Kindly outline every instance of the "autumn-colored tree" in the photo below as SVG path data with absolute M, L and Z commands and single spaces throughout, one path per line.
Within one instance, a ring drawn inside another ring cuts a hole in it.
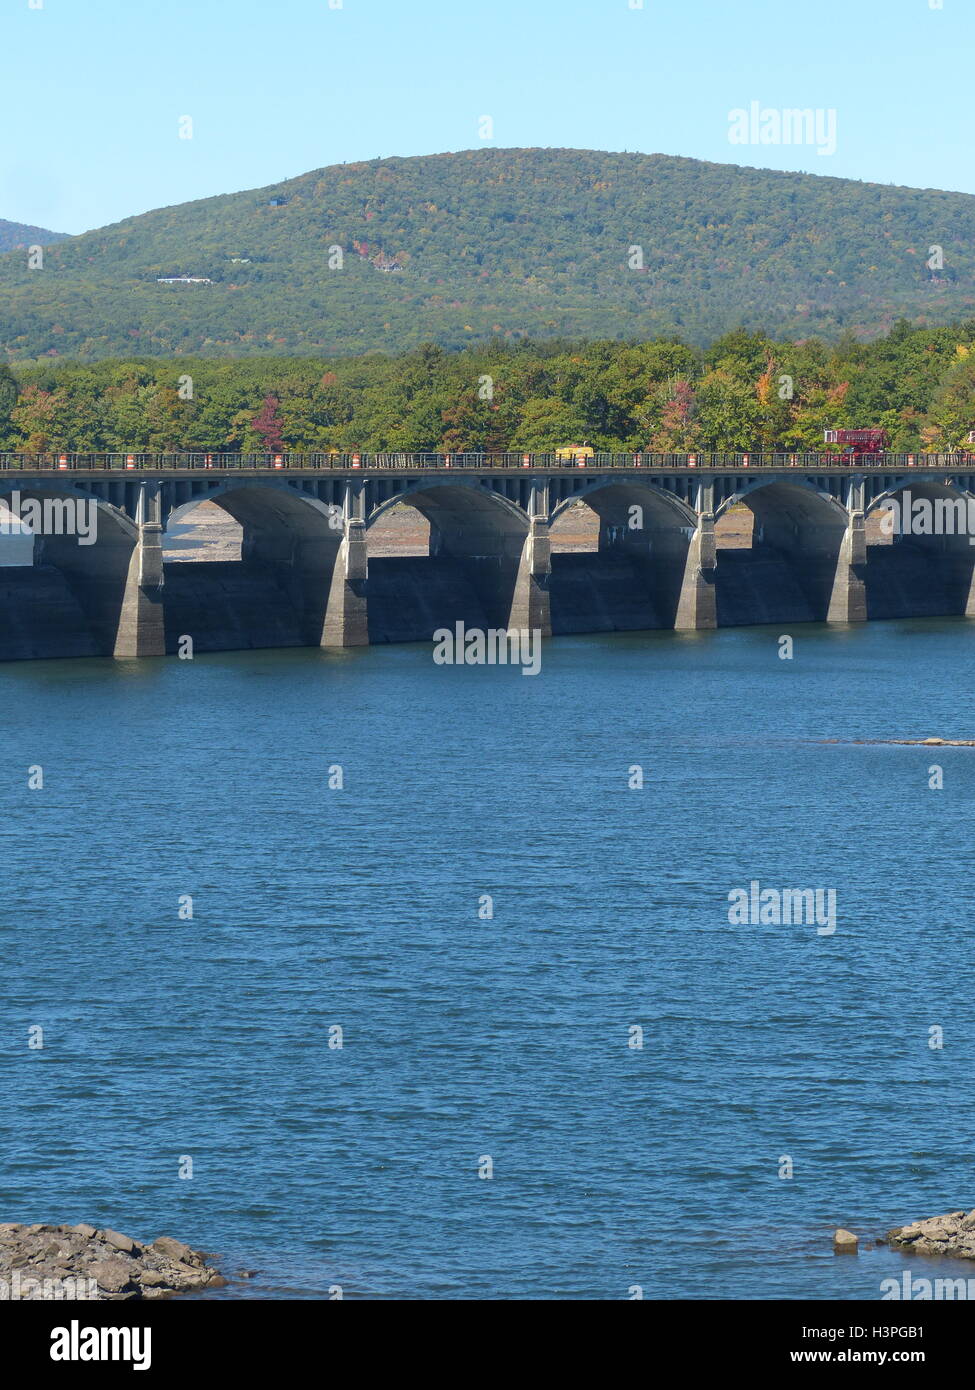
M 64 447 L 63 439 L 58 439 L 57 420 L 58 408 L 66 403 L 65 392 L 49 391 L 36 386 L 26 386 L 11 414 L 11 421 L 24 439 L 24 447 L 27 452 L 46 452 L 52 447 Z
M 784 442 L 791 422 L 790 403 L 794 397 L 795 384 L 791 374 L 778 372 L 773 354 L 768 352 L 766 366 L 756 384 L 756 395 L 758 403 L 754 439 L 765 449 L 772 449 Z
M 442 411 L 443 433 L 438 447 L 445 452 L 475 452 L 496 453 L 505 451 L 508 446 L 507 423 L 501 401 L 494 398 L 493 391 L 490 398 L 484 397 L 477 391 L 471 389 L 462 393 L 457 401 Z
M 695 419 L 696 395 L 687 378 L 677 377 L 665 399 L 661 413 L 660 426 L 652 441 L 652 448 L 659 452 L 682 452 L 695 446 L 697 437 Z
M 251 428 L 259 437 L 264 452 L 276 452 L 284 449 L 282 434 L 283 430 L 283 422 L 279 413 L 279 401 L 276 395 L 268 395 L 263 399 L 261 412 L 251 420 Z

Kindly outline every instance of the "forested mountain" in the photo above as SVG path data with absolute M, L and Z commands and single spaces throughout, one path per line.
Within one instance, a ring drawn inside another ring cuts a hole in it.
M 66 234 L 58 233 L 39 227 L 0 219 L 0 251 L 4 252 L 39 245 L 43 247 L 66 239 Z
M 896 451 L 966 449 L 975 426 L 975 320 L 952 326 L 917 330 L 899 321 L 889 335 L 863 343 L 847 333 L 832 345 L 814 337 L 791 343 L 736 329 L 702 350 L 669 338 L 627 345 L 618 342 L 483 344 L 453 353 L 431 344 L 394 356 L 204 359 L 103 361 L 93 364 L 50 362 L 0 369 L 0 449 L 17 451 L 332 450 L 548 451 L 585 440 L 602 451 L 766 448 L 820 449 L 825 427 L 885 427 Z
M 22 251 L 0 257 L 0 344 L 9 362 L 47 356 L 304 354 L 335 355 L 401 350 L 428 340 L 453 348 L 493 338 L 638 338 L 674 334 L 701 345 L 738 326 L 761 327 L 776 336 L 835 335 L 847 328 L 864 337 L 883 332 L 901 315 L 925 325 L 964 319 L 975 313 L 975 196 L 721 165 L 681 158 L 570 150 L 483 150 L 333 166 L 261 190 L 221 196 L 163 209 L 51 245 L 41 270 L 30 270 Z

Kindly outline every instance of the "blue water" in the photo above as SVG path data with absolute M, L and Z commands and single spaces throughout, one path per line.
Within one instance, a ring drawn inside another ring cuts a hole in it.
M 949 620 L 797 629 L 794 660 L 779 660 L 776 629 L 559 638 L 547 644 L 538 678 L 507 668 L 434 666 L 429 646 L 239 653 L 182 661 L 33 663 L 3 666 L 2 1038 L 6 1066 L 0 1220 L 103 1223 L 145 1240 L 168 1233 L 219 1257 L 225 1272 L 255 1271 L 222 1296 L 391 1297 L 627 1298 L 635 1285 L 648 1297 L 879 1297 L 880 1280 L 909 1267 L 903 1256 L 867 1246 L 858 1259 L 833 1257 L 830 1233 L 841 1224 L 869 1238 L 908 1220 L 975 1205 L 971 828 L 975 750 L 817 744 L 817 740 L 974 735 L 975 625 Z M 729 925 L 728 892 L 755 879 L 764 886 L 836 888 L 838 928 Z M 928 789 L 928 767 L 944 767 L 944 790 Z M 28 789 L 28 766 L 43 766 L 44 789 Z M 643 790 L 626 785 L 633 764 L 644 767 Z M 33 1025 L 44 1028 L 44 1050 L 26 1046 Z M 345 789 L 328 789 L 333 764 L 342 765 Z M 928 1047 L 931 1026 L 944 1028 L 944 1049 Z M 632 1025 L 643 1028 L 643 1050 L 627 1047 Z M 193 920 L 177 915 L 183 894 L 193 896 Z M 493 919 L 478 917 L 481 895 L 493 897 Z M 344 1030 L 342 1050 L 327 1046 L 333 1024 Z

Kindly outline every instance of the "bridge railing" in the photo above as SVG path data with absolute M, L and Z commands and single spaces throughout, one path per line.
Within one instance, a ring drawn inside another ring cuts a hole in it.
M 226 470 L 237 471 L 319 470 L 345 472 L 358 469 L 377 472 L 444 471 L 597 471 L 645 469 L 651 471 L 699 469 L 726 471 L 799 468 L 808 471 L 881 469 L 896 472 L 910 468 L 975 469 L 975 453 L 862 455 L 856 457 L 814 452 L 694 453 L 647 452 L 576 454 L 511 451 L 496 454 L 401 452 L 362 453 L 296 452 L 265 453 L 197 452 L 113 452 L 85 453 L 60 451 L 39 453 L 0 452 L 0 472 L 35 471 L 104 471 L 109 472 Z

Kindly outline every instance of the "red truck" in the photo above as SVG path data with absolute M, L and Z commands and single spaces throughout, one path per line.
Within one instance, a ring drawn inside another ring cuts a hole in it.
M 890 441 L 888 433 L 882 429 L 825 429 L 824 438 L 827 444 L 838 446 L 841 454 L 847 457 L 858 457 L 864 455 L 883 455 L 889 447 Z

